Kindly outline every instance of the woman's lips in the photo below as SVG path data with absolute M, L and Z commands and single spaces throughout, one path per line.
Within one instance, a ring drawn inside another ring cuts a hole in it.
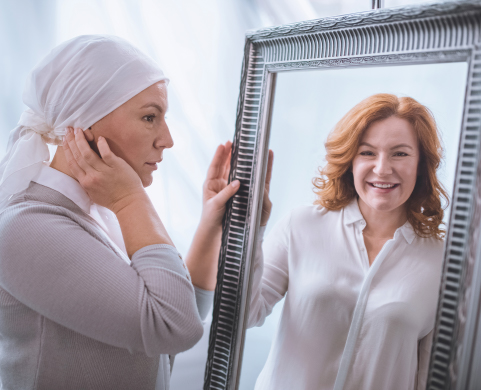
M 157 163 L 144 163 L 146 164 L 154 170 L 157 170 Z
M 392 191 L 399 186 L 399 183 L 387 183 L 371 182 L 367 182 L 369 186 L 375 190 L 377 192 L 383 193 L 387 193 Z

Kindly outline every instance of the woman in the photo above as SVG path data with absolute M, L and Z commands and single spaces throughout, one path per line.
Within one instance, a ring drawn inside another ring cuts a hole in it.
M 331 132 L 325 145 L 327 163 L 314 181 L 317 197 L 316 205 L 295 209 L 275 227 L 263 247 L 257 247 L 248 326 L 260 326 L 275 304 L 287 294 L 278 330 L 265 365 L 256 383 L 256 389 L 303 389 L 307 390 L 334 389 L 425 389 L 443 254 L 443 240 L 441 198 L 448 199 L 436 175 L 441 157 L 441 147 L 434 119 L 427 108 L 411 98 L 384 94 L 378 94 L 365 99 L 346 114 Z M 269 207 L 265 208 L 261 226 L 267 223 Z
M 21 117 L 18 127 L 11 132 L 7 154 L 0 166 L 0 284 L 0 376 L 3 389 L 169 389 L 170 356 L 190 348 L 200 339 L 203 331 L 201 317 L 205 317 L 213 293 L 205 290 L 202 279 L 191 281 L 189 273 L 144 190 L 152 181 L 152 173 L 162 159 L 163 150 L 174 145 L 164 117 L 167 106 L 167 79 L 154 61 L 120 38 L 94 35 L 77 37 L 56 47 L 30 74 L 23 97 L 28 108 Z M 219 146 L 210 168 L 204 189 L 204 204 L 202 218 L 186 263 L 190 266 L 200 268 L 205 260 L 217 255 L 220 244 L 221 223 L 225 202 L 236 192 L 239 182 L 226 186 L 230 144 Z M 47 142 L 59 145 L 50 167 Z

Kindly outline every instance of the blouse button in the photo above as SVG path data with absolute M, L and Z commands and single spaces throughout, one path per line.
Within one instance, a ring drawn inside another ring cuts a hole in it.
M 363 219 L 360 223 L 362 223 L 360 224 L 364 226 L 366 223 Z

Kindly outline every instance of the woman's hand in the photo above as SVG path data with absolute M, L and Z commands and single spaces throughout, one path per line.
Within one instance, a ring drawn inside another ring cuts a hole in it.
M 186 258 L 186 262 L 194 285 L 204 290 L 214 290 L 216 282 L 219 252 L 221 243 L 222 227 L 222 220 L 225 212 L 227 200 L 237 192 L 239 186 L 232 186 L 237 180 L 227 186 L 227 182 L 230 169 L 230 160 L 232 143 L 228 142 L 224 145 L 219 145 L 208 171 L 207 178 L 204 184 L 203 209 L 201 220 Z M 261 223 L 267 223 L 272 205 L 268 196 L 272 170 L 273 152 L 269 151 L 268 165 L 266 177 L 266 188 L 264 192 L 264 200 Z
M 229 141 L 224 145 L 220 145 L 217 149 L 208 171 L 207 177 L 203 187 L 203 209 L 201 223 L 216 230 L 221 229 L 222 221 L 226 208 L 226 203 L 237 191 L 239 187 L 239 181 L 235 180 L 227 187 L 227 182 L 230 169 L 230 164 L 232 143 Z M 270 216 L 272 204 L 269 198 L 269 188 L 272 175 L 273 157 L 273 152 L 269 149 L 268 161 L 263 200 L 263 205 L 261 217 L 261 226 L 265 226 Z
M 272 207 L 272 203 L 269 198 L 270 183 L 272 175 L 273 160 L 274 156 L 272 150 L 269 150 L 268 158 L 268 162 L 266 175 L 264 192 L 263 197 L 263 205 L 262 209 L 260 226 L 266 226 L 271 212 Z
M 229 141 L 224 145 L 219 145 L 216 151 L 212 161 L 208 169 L 207 177 L 203 186 L 203 208 L 200 227 L 208 230 L 215 234 L 221 231 L 222 225 L 222 220 L 225 213 L 227 201 L 237 192 L 240 182 L 235 180 L 227 186 L 228 177 L 230 169 L 230 164 L 232 143 Z
M 102 159 L 94 152 L 88 143 L 82 130 L 77 128 L 74 134 L 73 128 L 69 128 L 64 138 L 63 145 L 64 152 L 70 171 L 89 195 L 93 202 L 110 209 L 116 214 L 123 208 L 129 204 L 138 196 L 143 196 L 144 190 L 140 178 L 130 165 L 122 159 L 118 157 L 111 151 L 105 138 L 99 136 L 97 146 Z

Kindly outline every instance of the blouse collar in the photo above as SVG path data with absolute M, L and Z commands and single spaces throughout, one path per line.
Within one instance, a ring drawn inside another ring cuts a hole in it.
M 365 225 L 365 221 L 360 211 L 357 198 L 356 196 L 344 209 L 344 224 L 346 225 L 355 224 L 359 223 L 363 229 Z M 416 234 L 411 224 L 407 221 L 396 231 L 400 231 L 408 244 L 412 243 L 416 236 Z
M 32 180 L 32 181 L 50 188 L 60 193 L 68 198 L 81 208 L 85 213 L 90 214 L 90 208 L 93 203 L 87 193 L 75 179 L 45 164 L 43 164 L 39 173 Z

